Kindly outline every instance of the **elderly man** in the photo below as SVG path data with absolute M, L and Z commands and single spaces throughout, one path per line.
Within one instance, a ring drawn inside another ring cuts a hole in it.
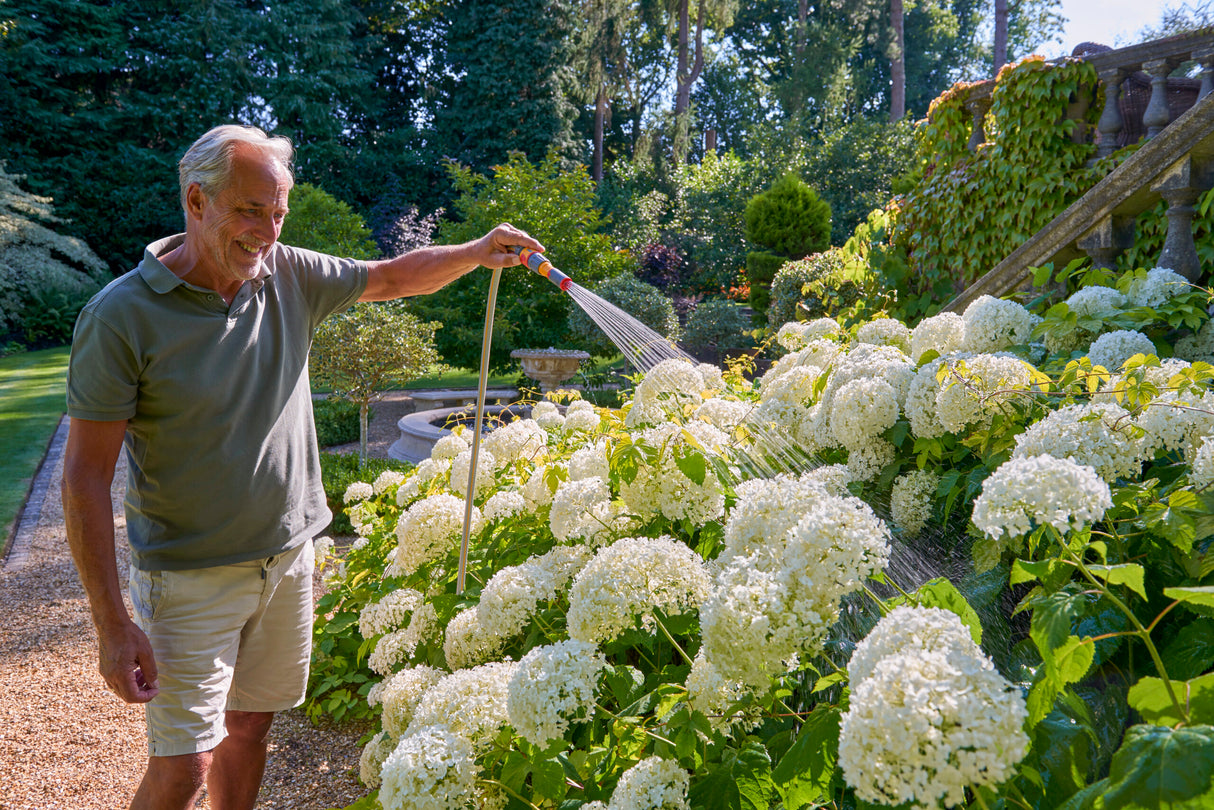
M 215 809 L 253 808 L 264 769 L 267 736 L 275 712 L 299 705 L 304 699 L 310 655 L 312 540 L 329 522 L 312 420 L 307 358 L 313 331 L 325 317 L 358 302 L 430 293 L 479 266 L 504 267 L 519 263 L 509 246 L 544 247 L 518 229 L 502 224 L 474 243 L 423 248 L 389 260 L 366 262 L 337 258 L 278 244 L 293 181 L 291 143 L 251 128 L 224 125 L 208 132 L 189 149 L 178 166 L 186 232 L 150 244 L 139 266 L 111 283 L 86 306 L 77 324 L 68 378 L 69 431 L 63 485 L 68 541 L 88 598 L 99 639 L 100 671 L 112 691 L 129 703 L 146 703 L 149 763 L 131 807 L 191 808 L 205 784 Z M 117 568 L 110 488 L 119 451 L 125 446 L 129 467 L 126 519 L 132 560 L 129 583 L 134 619 L 124 606 Z

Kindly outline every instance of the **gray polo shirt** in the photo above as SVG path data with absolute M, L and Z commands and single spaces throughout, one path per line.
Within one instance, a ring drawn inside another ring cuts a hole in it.
M 179 235 L 150 244 L 139 267 L 108 284 L 82 311 L 74 335 L 67 385 L 67 411 L 72 418 L 101 421 L 129 420 L 124 442 L 129 468 L 125 510 L 133 563 L 142 570 L 201 568 L 267 557 L 311 540 L 331 519 L 322 485 L 313 420 L 307 362 L 314 330 L 326 316 L 352 305 L 367 287 L 366 264 L 276 244 L 265 260 L 261 277 L 244 283 L 230 306 L 216 292 L 184 282 L 157 259 L 183 242 Z

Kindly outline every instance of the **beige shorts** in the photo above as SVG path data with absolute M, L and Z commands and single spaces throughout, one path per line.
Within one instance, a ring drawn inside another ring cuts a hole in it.
M 130 571 L 130 591 L 136 622 L 149 638 L 158 668 L 159 694 L 145 706 L 150 756 L 172 756 L 212 750 L 226 736 L 224 711 L 279 712 L 301 704 L 306 694 L 311 642 L 313 546 L 309 541 L 280 555 L 238 564 L 179 571 Z

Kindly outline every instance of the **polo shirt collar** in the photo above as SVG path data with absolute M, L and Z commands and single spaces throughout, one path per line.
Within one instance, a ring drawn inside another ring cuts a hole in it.
M 184 243 L 185 233 L 180 233 L 153 242 L 145 248 L 144 257 L 138 268 L 141 276 L 151 289 L 158 294 L 165 294 L 180 285 L 187 283 L 164 265 L 158 257 L 167 253 Z M 270 274 L 266 267 L 264 259 L 261 264 L 260 273 L 250 286 L 255 290 L 260 289 Z

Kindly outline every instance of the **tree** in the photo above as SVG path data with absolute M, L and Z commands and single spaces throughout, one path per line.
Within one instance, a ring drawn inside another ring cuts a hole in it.
M 281 243 L 338 256 L 367 260 L 379 258 L 380 253 L 364 220 L 346 204 L 319 188 L 307 183 L 298 183 L 291 190 L 289 201 L 289 214 L 284 223 L 280 237 Z
M 902 0 L 890 0 L 890 10 L 892 41 L 889 51 L 891 83 L 890 114 L 891 121 L 897 121 L 905 115 L 906 109 L 905 36 Z
M 624 46 L 626 30 L 637 22 L 630 4 L 622 0 L 583 0 L 580 10 L 582 18 L 578 27 L 575 57 L 581 81 L 581 101 L 593 103 L 591 178 L 597 183 L 603 179 L 604 147 L 605 130 L 610 116 L 612 99 L 627 80 L 629 67 L 628 56 Z
M 994 30 L 993 63 L 992 77 L 997 76 L 1003 65 L 1007 63 L 1008 43 L 1008 0 L 994 0 Z
M 505 3 L 486 0 L 461 0 L 453 6 L 449 37 L 447 69 L 451 77 L 449 89 L 434 112 L 437 131 L 447 156 L 479 170 L 501 162 L 513 151 L 521 152 L 530 160 L 542 160 L 553 148 L 561 157 L 573 156 L 572 123 L 575 112 L 567 94 L 571 80 L 569 37 L 572 31 L 572 9 L 567 0 L 511 0 Z
M 379 400 L 385 391 L 400 387 L 424 374 L 439 362 L 440 358 L 435 348 L 435 331 L 441 324 L 422 321 L 407 311 L 400 302 L 358 303 L 345 312 L 327 318 L 316 331 L 309 361 L 310 372 L 316 384 L 331 388 L 334 395 L 358 404 L 360 419 L 360 466 L 366 466 L 368 417 L 371 403 Z
M 694 0 L 696 14 L 693 35 L 690 16 L 692 0 L 672 0 L 670 12 L 675 31 L 676 43 L 676 81 L 674 115 L 675 130 L 673 154 L 676 165 L 686 156 L 689 147 L 691 90 L 703 70 L 705 60 L 705 35 L 709 25 L 721 32 L 730 26 L 739 0 Z M 694 35 L 694 54 L 691 40 Z

